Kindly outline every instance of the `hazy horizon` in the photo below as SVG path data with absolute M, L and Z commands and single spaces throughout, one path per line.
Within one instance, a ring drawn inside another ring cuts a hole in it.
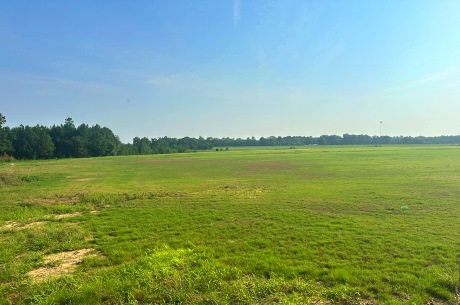
M 223 1 L 147 1 L 125 2 L 100 1 L 95 3 L 46 1 L 35 2 L 17 1 L 0 4 L 0 112 L 7 117 L 7 126 L 63 124 L 66 117 L 72 117 L 76 124 L 98 124 L 108 127 L 126 143 L 137 137 L 226 137 L 237 138 L 277 136 L 309 136 L 353 134 L 379 135 L 382 120 L 382 135 L 397 136 L 435 136 L 459 134 L 460 94 L 460 29 L 457 21 L 460 10 L 460 1 L 247 1 L 243 0 Z

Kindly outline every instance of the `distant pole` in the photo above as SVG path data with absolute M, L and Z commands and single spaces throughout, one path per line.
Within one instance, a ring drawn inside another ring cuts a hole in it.
M 380 121 L 380 134 L 379 138 L 380 146 L 382 145 L 382 127 L 383 121 Z

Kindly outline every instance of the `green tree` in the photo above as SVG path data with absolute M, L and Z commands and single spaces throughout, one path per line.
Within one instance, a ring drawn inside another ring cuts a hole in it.
M 150 147 L 151 143 L 149 139 L 145 137 L 141 138 L 143 139 L 140 139 L 139 153 L 144 155 L 145 154 L 151 154 L 152 152 L 151 148 Z
M 101 127 L 101 126 L 97 124 L 89 128 L 88 149 L 90 156 L 104 156 L 117 155 L 121 144 L 120 140 L 115 136 L 111 130 L 105 127 Z
M 55 126 L 51 127 L 50 132 L 53 142 L 55 146 L 55 155 L 60 158 L 77 157 L 77 151 L 76 153 L 78 143 L 76 143 L 77 130 L 72 119 L 68 117 L 63 125 Z
M 136 154 L 140 154 L 141 143 L 141 139 L 139 137 L 135 137 L 133 140 L 133 145 L 134 149 L 136 152 Z
M 137 154 L 137 153 L 136 149 L 133 144 L 127 143 L 129 144 L 121 144 L 118 154 L 121 155 L 133 155 Z
M 0 127 L 1 129 L 6 122 L 6 119 L 4 115 L 3 116 L 1 112 L 0 115 Z
M 27 159 L 42 159 L 49 158 L 53 157 L 54 145 L 49 134 L 49 131 L 46 127 L 37 125 L 33 127 L 20 125 L 22 126 L 13 129 L 15 136 L 13 143 L 15 150 L 15 154 L 16 158 Z
M 90 156 L 88 148 L 89 142 L 89 133 L 90 133 L 88 125 L 84 124 L 82 124 L 77 128 L 76 133 L 76 135 L 73 142 L 74 142 L 74 156 L 77 157 L 88 157 Z
M 13 147 L 13 135 L 10 129 L 10 128 L 2 126 L 7 123 L 6 122 L 6 118 L 0 112 L 0 152 L 1 154 L 6 153 L 11 155 L 14 152 Z

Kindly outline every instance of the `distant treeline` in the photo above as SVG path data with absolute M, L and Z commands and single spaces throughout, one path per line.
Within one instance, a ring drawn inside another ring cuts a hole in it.
M 460 136 L 414 137 L 397 136 L 399 137 L 359 135 L 345 134 L 341 136 L 335 135 L 323 135 L 319 137 L 304 136 L 268 137 L 262 137 L 258 139 L 254 137 L 244 139 L 240 138 L 205 138 L 201 137 L 195 138 L 188 137 L 178 138 L 161 137 L 152 139 L 135 137 L 132 143 L 124 144 L 109 128 L 98 125 L 91 126 L 84 124 L 76 127 L 72 119 L 67 117 L 64 124 L 47 127 L 38 125 L 34 126 L 22 126 L 11 128 L 4 126 L 6 122 L 5 118 L 0 112 L 0 152 L 5 160 L 12 157 L 22 159 L 74 158 L 122 155 L 178 153 L 208 150 L 215 148 L 222 148 L 240 146 L 288 146 L 292 147 L 310 145 L 377 145 L 400 144 L 460 144 Z

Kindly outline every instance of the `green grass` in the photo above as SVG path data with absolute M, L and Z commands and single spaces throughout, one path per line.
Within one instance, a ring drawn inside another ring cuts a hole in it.
M 315 304 L 321 302 L 340 304 L 425 304 L 429 301 L 457 305 L 456 294 L 459 286 L 460 222 L 460 148 L 452 146 L 318 147 L 296 148 L 231 149 L 226 151 L 184 154 L 18 162 L 0 164 L 0 227 L 15 222 L 16 228 L 0 228 L 0 304 Z M 29 271 L 45 266 L 45 255 L 84 248 L 94 249 L 99 255 L 85 257 L 74 273 L 37 282 L 27 275 Z M 50 215 L 80 212 L 78 216 L 59 219 Z

